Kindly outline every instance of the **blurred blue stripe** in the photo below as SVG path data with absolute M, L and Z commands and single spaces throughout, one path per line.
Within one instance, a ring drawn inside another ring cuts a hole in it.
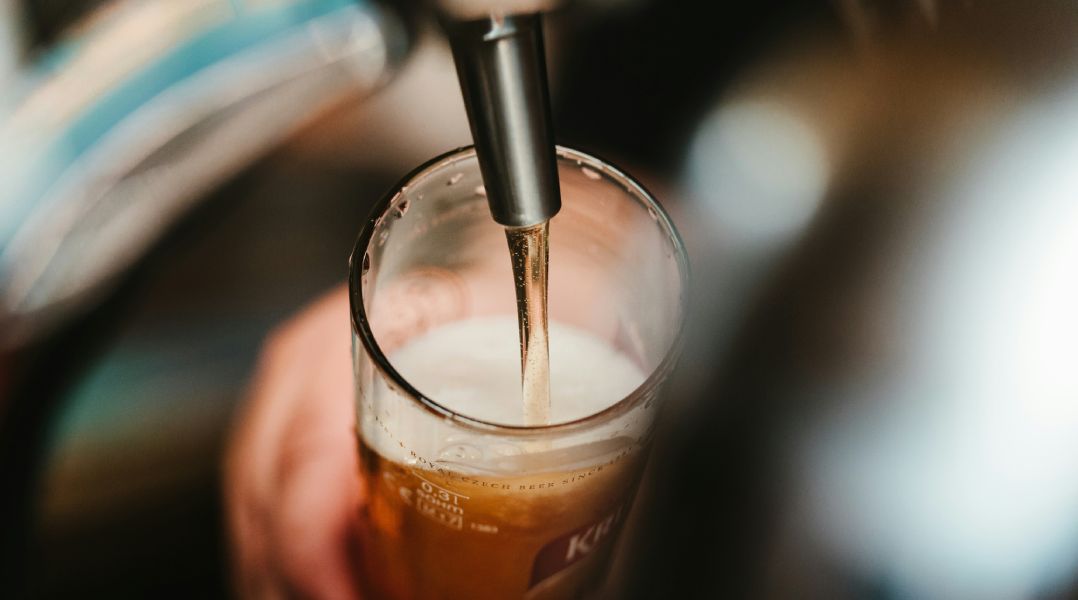
M 67 169 L 126 117 L 164 91 L 205 68 L 248 50 L 309 22 L 337 11 L 364 4 L 363 0 L 302 0 L 285 6 L 239 10 L 236 18 L 198 33 L 127 80 L 87 109 L 48 146 L 44 159 L 32 167 L 33 171 L 24 175 L 23 184 L 14 198 L 5 199 L 9 203 L 4 220 L 0 220 L 0 251 L 4 248 L 22 223 L 33 211 L 35 206 Z M 57 56 L 45 58 L 45 65 L 62 60 L 78 48 L 78 44 L 57 48 Z

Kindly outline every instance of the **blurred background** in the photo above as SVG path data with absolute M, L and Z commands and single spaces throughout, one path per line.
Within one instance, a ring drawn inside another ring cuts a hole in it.
M 872 598 L 1078 598 L 1078 4 L 1050 1 L 854 0 L 724 3 L 689 0 L 577 0 L 548 17 L 547 39 L 558 142 L 596 153 L 636 174 L 669 207 L 689 246 L 697 282 L 695 320 L 662 449 L 651 472 L 621 597 Z M 6 0 L 0 6 L 0 456 L 3 575 L 30 597 L 228 596 L 218 470 L 228 427 L 264 337 L 275 324 L 345 278 L 347 256 L 371 204 L 414 165 L 471 141 L 448 48 L 420 2 L 343 0 Z

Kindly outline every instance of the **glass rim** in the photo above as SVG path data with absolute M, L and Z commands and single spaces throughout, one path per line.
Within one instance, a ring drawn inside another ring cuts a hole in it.
M 376 367 L 391 383 L 430 413 L 469 428 L 489 433 L 524 436 L 555 433 L 563 434 L 585 429 L 594 424 L 607 421 L 632 409 L 649 396 L 672 370 L 679 353 L 684 332 L 687 309 L 687 294 L 685 288 L 689 280 L 689 266 L 683 241 L 665 210 L 641 183 L 608 161 L 593 155 L 558 145 L 556 149 L 557 157 L 574 161 L 578 164 L 601 172 L 622 185 L 634 199 L 656 215 L 655 221 L 671 241 L 682 287 L 678 302 L 678 323 L 673 339 L 660 362 L 632 392 L 602 410 L 573 420 L 544 425 L 514 425 L 483 420 L 451 410 L 419 391 L 395 369 L 376 340 L 364 307 L 362 275 L 359 268 L 372 240 L 376 226 L 392 205 L 395 199 L 416 181 L 459 161 L 475 156 L 474 146 L 459 147 L 432 158 L 414 169 L 402 178 L 374 206 L 359 235 L 349 259 L 349 297 L 351 325 Z

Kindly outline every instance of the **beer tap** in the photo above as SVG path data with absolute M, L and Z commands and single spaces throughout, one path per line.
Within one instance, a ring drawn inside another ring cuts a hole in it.
M 526 228 L 543 224 L 559 211 L 561 204 L 542 32 L 542 12 L 509 13 L 492 11 L 482 17 L 443 14 L 442 21 L 449 38 L 491 213 L 495 221 L 508 228 Z

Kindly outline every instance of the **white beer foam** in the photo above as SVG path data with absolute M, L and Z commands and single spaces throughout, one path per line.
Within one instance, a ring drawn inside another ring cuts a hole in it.
M 424 395 L 456 413 L 479 420 L 508 425 L 524 425 L 518 330 L 516 319 L 507 315 L 467 319 L 436 328 L 402 346 L 388 358 L 399 373 Z M 549 328 L 550 347 L 551 423 L 566 422 L 595 414 L 625 398 L 643 382 L 646 376 L 631 360 L 600 339 L 583 330 L 551 321 Z

